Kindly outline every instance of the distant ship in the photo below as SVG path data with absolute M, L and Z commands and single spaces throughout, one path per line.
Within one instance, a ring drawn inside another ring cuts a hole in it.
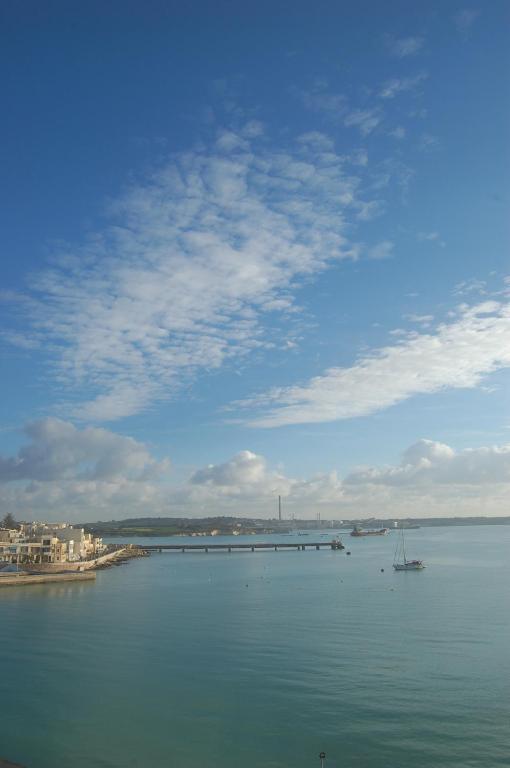
M 374 529 L 369 529 L 365 530 L 355 526 L 353 530 L 351 531 L 350 535 L 354 537 L 358 537 L 371 536 L 378 535 L 378 536 L 387 534 L 389 530 L 388 528 Z

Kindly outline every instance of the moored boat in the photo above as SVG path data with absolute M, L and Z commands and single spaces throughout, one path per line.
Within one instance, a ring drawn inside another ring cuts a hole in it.
M 362 529 L 355 526 L 353 530 L 351 531 L 350 535 L 354 537 L 372 536 L 376 535 L 380 536 L 381 535 L 386 535 L 389 530 L 388 528 L 374 529 Z
M 426 567 L 423 562 L 424 561 L 418 560 L 410 560 L 403 563 L 394 563 L 393 566 L 396 571 L 418 570 L 422 570 Z
M 396 571 L 410 571 L 421 570 L 426 567 L 422 560 L 415 559 L 411 560 L 407 559 L 405 541 L 404 526 L 400 530 L 400 534 L 395 551 L 393 567 Z

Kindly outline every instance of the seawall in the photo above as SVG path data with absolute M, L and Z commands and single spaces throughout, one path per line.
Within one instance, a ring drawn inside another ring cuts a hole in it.
M 73 581 L 88 581 L 95 580 L 96 576 L 95 572 L 91 571 L 90 572 L 76 573 L 33 574 L 7 575 L 0 575 L 0 587 L 15 586 L 19 586 L 31 584 L 38 584 L 62 582 Z

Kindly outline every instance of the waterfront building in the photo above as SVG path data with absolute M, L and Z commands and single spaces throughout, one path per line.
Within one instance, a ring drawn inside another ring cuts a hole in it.
M 85 532 L 83 528 L 75 528 L 67 523 L 51 523 L 34 522 L 20 524 L 19 529 L 0 529 L 0 562 L 25 564 L 77 562 L 90 559 L 98 556 L 104 552 L 105 548 L 101 539 Z

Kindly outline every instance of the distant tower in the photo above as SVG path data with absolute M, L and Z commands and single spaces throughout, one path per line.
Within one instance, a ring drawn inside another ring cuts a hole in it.
M 278 499 L 278 514 L 279 512 L 278 518 L 280 522 L 282 519 L 281 501 L 281 497 L 279 494 Z

